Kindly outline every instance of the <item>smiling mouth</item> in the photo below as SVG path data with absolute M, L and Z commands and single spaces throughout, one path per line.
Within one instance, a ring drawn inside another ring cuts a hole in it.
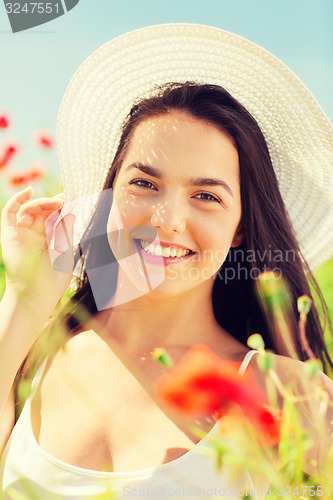
M 171 247 L 173 246 L 168 247 L 162 246 L 149 241 L 138 239 L 136 241 L 145 252 L 150 255 L 159 257 L 160 256 L 167 258 L 182 258 L 189 255 L 196 253 L 188 249 L 184 249 L 177 247 Z

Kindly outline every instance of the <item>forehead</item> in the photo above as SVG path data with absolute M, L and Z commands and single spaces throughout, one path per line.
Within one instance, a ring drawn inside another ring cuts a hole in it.
M 185 135 L 195 135 L 199 133 L 206 135 L 208 134 L 212 136 L 217 135 L 227 135 L 222 129 L 207 120 L 198 118 L 190 114 L 189 112 L 180 110 L 171 110 L 167 113 L 158 115 L 147 118 L 140 122 L 134 130 L 133 137 L 136 136 L 141 142 L 143 138 L 146 140 L 158 140 L 161 136 L 175 140 L 180 134 Z
M 191 165 L 192 167 L 210 164 L 222 164 L 227 161 L 238 164 L 238 153 L 232 141 L 227 134 L 216 126 L 204 120 L 196 118 L 184 111 L 172 111 L 166 114 L 150 117 L 139 124 L 135 129 L 129 145 L 125 161 L 142 161 L 151 165 L 168 160 L 173 162 Z

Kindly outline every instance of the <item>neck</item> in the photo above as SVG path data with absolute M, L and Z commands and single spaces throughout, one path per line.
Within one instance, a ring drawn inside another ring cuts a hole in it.
M 173 296 L 158 298 L 147 294 L 133 300 L 114 307 L 105 313 L 104 327 L 121 346 L 128 352 L 137 353 L 150 352 L 156 347 L 164 347 L 168 349 L 175 349 L 184 350 L 197 343 L 214 344 L 221 335 L 222 329 L 216 321 L 213 311 L 211 298 L 213 282 L 209 283 L 206 282 L 184 293 Z

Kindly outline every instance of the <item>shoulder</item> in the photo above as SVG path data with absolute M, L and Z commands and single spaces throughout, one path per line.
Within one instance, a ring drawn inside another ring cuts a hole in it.
M 305 362 L 285 356 L 267 352 L 266 354 L 270 361 L 271 370 L 262 371 L 261 365 L 260 354 L 253 356 L 250 362 L 250 365 L 258 379 L 274 378 L 277 384 L 279 381 L 283 387 L 302 393 L 309 393 L 315 387 L 321 390 L 323 389 L 327 391 L 329 399 L 333 401 L 333 381 L 319 369 L 314 373 L 309 364 L 309 362 Z
M 60 386 L 65 382 L 78 378 L 82 381 L 86 382 L 91 381 L 91 374 L 98 372 L 100 367 L 105 363 L 108 354 L 108 350 L 104 341 L 98 336 L 94 330 L 84 330 L 69 338 L 61 349 L 48 361 L 44 374 L 44 388 L 49 382 L 53 387 Z
M 272 361 L 272 367 L 281 381 L 286 386 L 294 386 L 303 387 L 303 390 L 309 389 L 312 385 L 325 387 L 333 400 L 333 381 L 319 369 L 314 372 L 311 368 L 309 362 L 304 362 L 296 359 L 281 355 L 273 354 L 269 354 Z M 258 358 L 256 362 L 258 366 Z
M 70 336 L 64 345 L 62 349 L 57 352 L 56 357 L 60 360 L 70 360 L 72 363 L 74 359 L 82 359 L 91 358 L 93 354 L 103 351 L 103 349 L 106 349 L 106 345 L 102 338 L 92 329 L 78 331 L 75 335 Z

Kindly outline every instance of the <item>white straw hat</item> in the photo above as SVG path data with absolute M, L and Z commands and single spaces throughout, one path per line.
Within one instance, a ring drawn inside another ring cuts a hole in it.
M 190 81 L 220 85 L 244 105 L 257 121 L 265 137 L 284 201 L 305 258 L 313 270 L 333 255 L 333 129 L 326 116 L 310 92 L 292 71 L 266 50 L 239 36 L 220 29 L 200 25 L 175 23 L 147 27 L 123 35 L 107 43 L 95 51 L 79 68 L 70 82 L 62 103 L 58 120 L 58 148 L 66 201 L 70 203 L 76 216 L 75 241 L 79 240 L 90 218 L 119 143 L 122 125 L 134 102 L 153 94 L 155 86 L 170 82 Z

